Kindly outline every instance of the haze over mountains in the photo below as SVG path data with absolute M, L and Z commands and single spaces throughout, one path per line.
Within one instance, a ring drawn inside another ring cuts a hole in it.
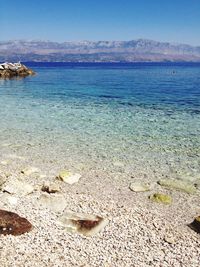
M 48 41 L 26 41 L 22 40 L 6 41 L 0 41 L 0 61 L 29 61 L 52 62 L 144 62 L 173 61 L 185 61 L 200 62 L 200 46 L 196 47 L 184 44 L 176 44 L 143 39 L 137 39 L 139 40 L 123 41 L 83 41 L 65 42 L 61 43 Z

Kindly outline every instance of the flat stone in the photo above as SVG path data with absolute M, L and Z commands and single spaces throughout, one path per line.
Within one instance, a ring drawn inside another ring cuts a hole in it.
M 29 194 L 33 192 L 34 190 L 33 186 L 23 181 L 21 181 L 14 179 L 16 180 L 11 180 L 6 183 L 5 186 L 3 186 L 2 190 L 11 194 L 16 194 L 22 196 L 28 195 Z
M 138 192 L 142 192 L 149 191 L 150 189 L 150 187 L 148 185 L 137 182 L 132 182 L 134 183 L 131 183 L 129 187 L 131 191 Z
M 163 179 L 159 181 L 158 180 L 158 184 L 162 186 L 166 187 L 170 189 L 175 189 L 183 191 L 187 193 L 192 194 L 196 193 L 196 187 L 192 184 L 188 182 L 180 180 L 170 179 Z
M 31 223 L 26 219 L 19 216 L 18 214 L 4 210 L 0 210 L 0 234 L 6 235 L 10 234 L 15 236 L 23 234 L 30 231 L 33 228 Z
M 39 203 L 44 206 L 50 210 L 54 211 L 55 212 L 61 212 L 66 208 L 67 204 L 66 200 L 63 195 L 57 194 L 51 194 L 51 195 L 47 193 L 43 193 L 40 197 L 39 199 Z
M 77 183 L 81 177 L 81 175 L 76 173 L 74 174 L 69 171 L 65 170 L 64 170 L 62 171 L 61 171 L 57 177 L 60 180 L 66 183 L 71 184 Z
M 171 204 L 172 203 L 172 199 L 171 196 L 169 196 L 164 194 L 158 193 L 156 193 L 152 195 L 149 197 L 152 201 L 159 203 L 167 204 Z
M 26 168 L 20 172 L 23 173 L 23 174 L 28 176 L 39 171 L 39 169 L 35 167 L 28 167 Z
M 195 218 L 193 222 L 188 225 L 189 227 L 195 231 L 195 232 L 200 233 L 200 216 L 199 216 Z
M 67 211 L 62 217 L 61 216 L 58 223 L 62 226 L 66 228 L 64 229 L 68 232 L 81 234 L 85 236 L 93 236 L 103 230 L 104 227 L 108 224 L 108 220 L 96 215 L 90 215 L 82 213 L 76 213 L 71 211 Z

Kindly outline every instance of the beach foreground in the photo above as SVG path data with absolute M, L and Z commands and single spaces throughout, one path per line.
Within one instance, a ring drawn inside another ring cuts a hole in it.
M 151 191 L 138 193 L 132 192 L 127 185 L 134 179 L 121 182 L 111 180 L 104 172 L 96 174 L 94 170 L 82 171 L 82 176 L 78 183 L 69 185 L 55 179 L 57 173 L 53 173 L 57 166 L 52 167 L 52 175 L 49 174 L 49 168 L 30 175 L 25 175 L 21 173 L 22 166 L 31 166 L 33 162 L 26 158 L 18 158 L 13 155 L 11 167 L 1 165 L 1 172 L 10 174 L 9 180 L 21 179 L 34 186 L 34 192 L 26 196 L 12 195 L 18 203 L 9 203 L 8 199 L 11 195 L 1 192 L 0 197 L 1 201 L 0 208 L 16 212 L 21 216 L 26 217 L 34 226 L 32 231 L 17 237 L 9 235 L 1 236 L 0 257 L 1 266 L 118 266 L 198 266 L 200 257 L 199 234 L 190 229 L 187 225 L 193 221 L 194 217 L 200 214 L 199 201 L 199 194 L 191 195 L 183 192 L 166 190 L 154 183 Z M 79 234 L 66 232 L 58 223 L 59 218 L 63 212 L 55 212 L 42 205 L 40 201 L 41 195 L 44 194 L 41 190 L 43 184 L 48 181 L 56 183 L 62 189 L 55 195 L 62 195 L 66 201 L 66 210 L 77 212 L 99 215 L 109 220 L 108 225 L 99 233 L 92 237 L 86 237 Z M 161 192 L 172 196 L 174 202 L 170 205 L 152 202 L 147 197 L 155 192 Z

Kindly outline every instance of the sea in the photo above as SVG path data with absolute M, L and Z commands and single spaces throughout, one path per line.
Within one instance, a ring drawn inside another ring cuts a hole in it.
M 131 177 L 156 181 L 161 177 L 187 180 L 193 182 L 200 181 L 200 63 L 56 63 L 33 63 L 27 62 L 26 65 L 34 70 L 38 74 L 21 79 L 0 80 L 0 141 L 1 161 L 10 155 L 27 157 L 32 165 L 39 165 L 45 169 L 51 169 L 68 168 L 80 172 L 100 174 L 115 179 L 126 181 Z

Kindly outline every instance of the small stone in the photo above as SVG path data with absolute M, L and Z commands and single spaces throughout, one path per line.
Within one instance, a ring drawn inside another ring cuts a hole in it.
M 57 177 L 60 180 L 66 183 L 71 184 L 77 183 L 81 177 L 81 175 L 79 174 L 74 173 L 76 174 L 74 174 L 69 171 L 65 170 L 64 170 L 62 171 L 61 171 Z
M 72 212 L 73 211 L 67 211 L 59 220 L 59 224 L 65 228 L 67 232 L 78 233 L 79 233 L 85 236 L 93 236 L 101 231 L 108 224 L 108 220 L 103 218 L 99 216 L 85 214 Z
M 67 204 L 66 200 L 65 200 L 64 196 L 63 196 L 59 194 L 55 194 L 51 195 L 47 193 L 43 193 L 40 197 L 38 202 L 47 208 L 55 212 L 61 212 L 66 208 Z
M 28 176 L 39 171 L 39 169 L 35 167 L 28 167 L 26 168 L 20 172 L 23 173 L 23 174 Z
M 167 235 L 164 237 L 164 241 L 170 244 L 175 244 L 176 242 L 176 238 L 174 236 L 170 235 Z
M 165 179 L 161 179 L 163 180 L 158 181 L 158 184 L 162 186 L 166 187 L 170 189 L 175 189 L 183 191 L 191 194 L 196 193 L 196 189 L 194 185 L 185 181 L 179 180 Z
M 56 184 L 54 183 L 48 184 L 50 183 L 47 183 L 43 184 L 43 185 L 41 189 L 43 192 L 46 192 L 50 194 L 53 193 L 59 192 L 60 191 L 60 187 Z
M 166 195 L 158 193 L 156 193 L 152 195 L 149 197 L 152 201 L 159 203 L 167 204 L 171 204 L 172 203 L 172 199 L 171 196 Z
M 15 236 L 23 234 L 32 230 L 32 224 L 26 219 L 19 216 L 18 214 L 4 210 L 0 210 L 0 234 L 6 235 L 10 234 Z
M 195 232 L 200 233 L 200 216 L 199 216 L 195 218 L 193 222 L 188 225 L 189 227 L 195 231 Z
M 5 192 L 7 192 L 11 194 L 16 194 L 22 196 L 28 195 L 29 194 L 33 192 L 34 190 L 33 186 L 29 184 L 22 181 L 16 180 L 11 180 L 1 189 Z
M 139 183 L 140 182 L 134 182 L 132 183 L 131 183 L 129 187 L 131 191 L 138 192 L 142 192 L 149 191 L 150 189 L 148 185 Z

